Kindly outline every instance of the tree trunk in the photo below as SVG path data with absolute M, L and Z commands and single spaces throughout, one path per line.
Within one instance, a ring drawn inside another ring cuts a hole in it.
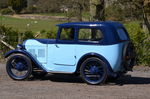
M 99 21 L 105 21 L 105 4 L 104 0 L 100 0 L 100 5 L 99 3 L 96 7 L 96 19 Z
M 146 26 L 148 30 L 148 31 L 150 35 L 150 24 L 148 20 L 147 14 L 145 13 L 144 6 L 142 6 L 143 17 L 144 23 Z
M 90 21 L 105 21 L 105 0 L 90 0 L 90 12 L 91 18 L 90 16 Z
M 82 18 L 83 7 L 82 4 L 78 3 L 79 9 L 78 19 L 79 21 L 83 21 Z

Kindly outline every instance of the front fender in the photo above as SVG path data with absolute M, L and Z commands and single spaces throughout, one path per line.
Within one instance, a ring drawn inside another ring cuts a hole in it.
M 29 57 L 29 53 L 23 50 L 12 50 L 8 52 L 3 56 L 6 58 L 13 54 L 20 53 L 25 55 Z
M 33 57 L 34 56 L 25 50 L 19 50 L 15 49 L 17 50 L 12 50 L 6 53 L 4 56 L 6 58 L 13 54 L 17 54 L 18 53 L 23 54 L 30 58 L 33 63 L 34 63 L 36 67 L 46 72 L 47 72 L 47 71 L 37 59 Z

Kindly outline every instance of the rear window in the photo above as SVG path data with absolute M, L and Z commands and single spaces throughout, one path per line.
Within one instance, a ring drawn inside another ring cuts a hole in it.
M 120 28 L 118 29 L 117 30 L 117 31 L 119 38 L 121 41 L 125 41 L 129 39 L 128 38 L 127 34 L 125 30 L 121 28 Z

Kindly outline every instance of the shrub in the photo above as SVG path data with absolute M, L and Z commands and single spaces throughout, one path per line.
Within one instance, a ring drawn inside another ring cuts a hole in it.
M 110 5 L 112 6 L 108 6 L 105 11 L 106 11 L 106 19 L 108 20 L 119 21 L 124 20 L 124 17 L 122 8 L 118 5 Z M 112 11 L 112 9 L 113 9 L 113 10 Z
M 22 41 L 23 41 L 30 38 L 34 38 L 34 33 L 30 31 L 25 31 L 24 33 L 20 33 L 17 31 L 16 31 L 9 27 L 4 26 L 0 26 L 0 36 L 4 36 L 6 37 L 2 40 L 6 42 L 15 48 L 18 43 L 22 43 Z M 7 49 L 9 48 L 3 45 L 3 43 L 2 45 L 0 41 L 0 56 L 6 53 L 6 52 L 10 50 L 11 49 Z
M 0 34 L 1 36 L 5 36 L 6 37 L 2 40 L 8 43 L 9 44 L 14 47 L 15 46 L 17 45 L 18 41 L 18 32 L 13 30 L 12 28 L 3 26 L 0 26 Z M 5 46 L 3 44 L 2 45 L 0 41 L 0 48 L 1 54 L 0 52 L 1 55 L 4 54 L 9 50 L 11 49 L 9 49 Z
M 132 22 L 125 24 L 125 25 L 129 33 L 131 39 L 135 46 L 137 55 L 136 59 L 137 65 L 145 65 L 150 66 L 150 36 L 149 34 L 144 32 L 142 29 L 142 28 L 139 23 L 140 22 Z
M 22 9 L 27 7 L 27 0 L 8 0 L 8 5 L 12 7 L 12 8 L 16 13 L 20 13 L 22 10 Z
M 55 29 L 50 29 L 52 30 L 48 31 L 46 37 L 50 39 L 55 39 L 56 38 L 57 30 Z
M 27 12 L 31 13 L 35 13 L 37 10 L 37 8 L 33 6 L 29 6 L 27 9 Z
M 35 37 L 34 38 L 34 33 L 31 31 L 25 31 L 23 34 L 23 38 L 22 36 L 23 41 L 27 39 L 34 39 Z
M 0 10 L 1 14 L 5 15 L 9 15 L 13 14 L 13 11 L 8 8 L 4 8 L 6 9 L 2 9 L 1 12 Z

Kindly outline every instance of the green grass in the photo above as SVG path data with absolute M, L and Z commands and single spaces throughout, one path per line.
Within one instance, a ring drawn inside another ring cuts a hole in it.
M 54 19 L 43 20 L 37 19 L 27 19 L 13 18 L 4 16 L 0 16 L 0 24 L 3 25 L 10 27 L 12 27 L 14 29 L 20 31 L 18 32 L 30 31 L 37 32 L 43 30 L 50 31 L 52 29 L 56 28 L 56 24 L 62 23 L 62 22 L 54 20 Z

